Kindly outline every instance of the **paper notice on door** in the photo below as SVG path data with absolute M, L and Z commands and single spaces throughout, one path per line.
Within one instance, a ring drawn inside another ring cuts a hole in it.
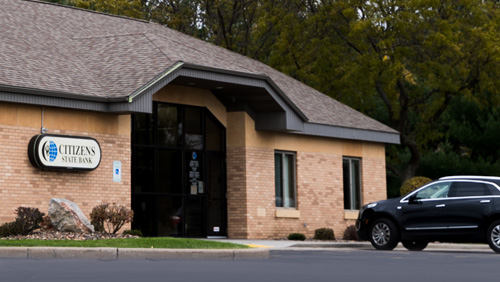
M 198 190 L 198 186 L 196 185 L 192 185 L 189 187 L 191 187 L 190 191 L 192 195 L 196 195 Z

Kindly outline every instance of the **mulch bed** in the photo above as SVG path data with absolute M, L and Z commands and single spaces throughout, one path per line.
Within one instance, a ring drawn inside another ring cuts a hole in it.
M 74 233 L 70 232 L 48 231 L 36 231 L 29 235 L 18 235 L 1 238 L 0 239 L 9 240 L 29 239 L 52 240 L 95 240 L 106 239 L 129 238 L 139 238 L 138 236 L 127 234 L 121 234 L 99 233 Z

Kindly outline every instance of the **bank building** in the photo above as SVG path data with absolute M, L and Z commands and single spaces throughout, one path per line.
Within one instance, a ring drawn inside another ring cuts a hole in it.
M 398 132 L 279 72 L 264 64 L 154 23 L 35 1 L 0 0 L 0 167 L 0 223 L 12 221 L 18 206 L 36 207 L 46 213 L 50 198 L 64 198 L 76 202 L 87 216 L 93 207 L 103 202 L 123 204 L 133 209 L 135 216 L 130 228 L 141 230 L 145 236 L 212 237 L 264 239 L 285 237 L 291 233 L 302 233 L 311 238 L 317 228 L 332 228 L 337 236 L 354 222 L 361 204 L 386 198 L 385 144 L 399 144 Z

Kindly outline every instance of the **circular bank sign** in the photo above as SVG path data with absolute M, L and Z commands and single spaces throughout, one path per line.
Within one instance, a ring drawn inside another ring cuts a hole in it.
M 28 153 L 30 161 L 34 166 L 43 169 L 66 170 L 93 170 L 99 166 L 101 159 L 101 151 L 99 143 L 95 139 L 87 137 L 70 136 L 46 134 L 32 136 L 28 146 Z

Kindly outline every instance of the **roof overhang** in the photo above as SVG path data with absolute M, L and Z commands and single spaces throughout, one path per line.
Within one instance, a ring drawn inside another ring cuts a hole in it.
M 281 90 L 267 75 L 239 72 L 196 65 L 179 61 L 171 66 L 130 95 L 125 97 L 113 98 L 97 97 L 45 90 L 31 89 L 0 85 L 0 101 L 94 111 L 116 113 L 152 113 L 153 95 L 168 84 L 180 85 L 210 90 L 225 106 L 228 111 L 245 111 L 255 120 L 256 130 L 284 132 L 316 136 L 383 143 L 400 144 L 398 132 L 385 132 L 310 123 L 306 116 Z

